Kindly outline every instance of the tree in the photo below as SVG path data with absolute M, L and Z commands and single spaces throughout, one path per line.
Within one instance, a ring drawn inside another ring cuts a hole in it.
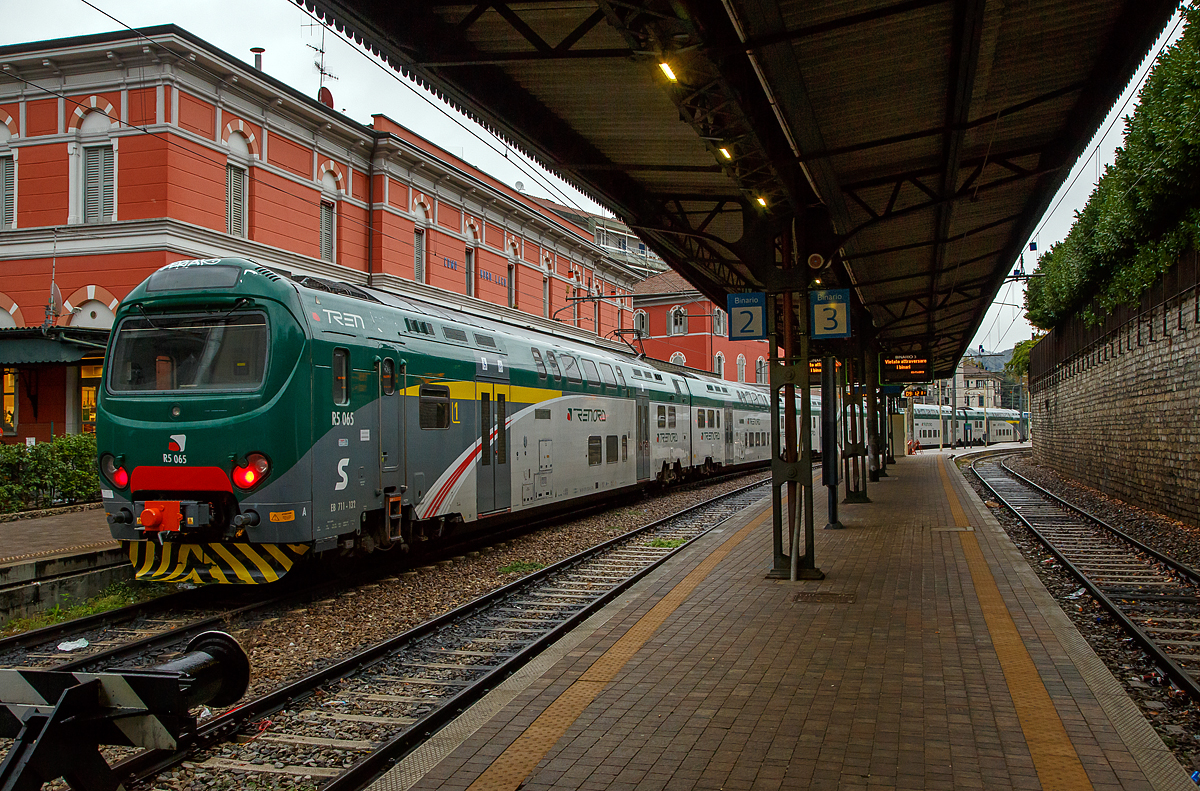
M 1017 342 L 1014 346 L 1011 358 L 1005 365 L 1005 372 L 1017 379 L 1026 375 L 1029 370 L 1029 360 L 1031 351 L 1045 334 L 1039 334 L 1028 340 Z

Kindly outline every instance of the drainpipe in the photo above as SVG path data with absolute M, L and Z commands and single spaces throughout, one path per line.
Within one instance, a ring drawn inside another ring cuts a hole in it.
M 368 168 L 368 206 L 367 229 L 367 287 L 373 287 L 373 251 L 374 229 L 374 192 L 375 160 L 378 147 L 379 136 L 373 136 L 373 139 Z

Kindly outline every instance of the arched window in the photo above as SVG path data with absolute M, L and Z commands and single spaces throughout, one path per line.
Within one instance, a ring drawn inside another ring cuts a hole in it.
M 713 326 L 713 334 L 719 336 L 723 336 L 727 334 L 727 314 L 722 309 L 714 307 Z
M 648 314 L 643 310 L 637 310 L 634 315 L 633 326 L 635 333 L 635 337 L 640 338 L 650 338 Z
M 686 365 L 686 359 L 683 353 L 679 352 L 676 352 L 671 355 L 670 362 L 677 365 Z
M 713 373 L 717 376 L 723 378 L 724 374 L 724 367 L 725 359 L 722 352 L 718 352 L 714 355 L 713 368 Z
M 426 238 L 425 227 L 428 223 L 428 209 L 422 202 L 416 202 L 413 207 L 416 223 L 414 231 L 414 281 L 421 283 L 427 283 L 426 248 Z
M 746 371 L 746 359 L 744 355 L 739 354 L 737 360 L 737 381 L 742 384 L 746 381 L 745 377 Z
M 671 310 L 670 317 L 670 334 L 675 335 L 685 335 L 689 332 L 687 322 L 688 316 L 686 310 L 682 307 L 676 307 Z
M 762 384 L 768 383 L 767 374 L 768 373 L 766 360 L 760 356 L 756 362 L 756 382 Z
M 227 233 L 234 236 L 246 237 L 246 222 L 248 162 L 252 158 L 248 139 L 240 132 L 232 132 L 226 141 L 229 150 L 226 169 L 227 181 Z
M 84 115 L 78 127 L 81 141 L 81 179 L 80 204 L 83 223 L 98 223 L 116 220 L 116 197 L 117 193 L 116 172 L 116 148 L 110 136 L 113 123 L 110 114 L 98 109 Z

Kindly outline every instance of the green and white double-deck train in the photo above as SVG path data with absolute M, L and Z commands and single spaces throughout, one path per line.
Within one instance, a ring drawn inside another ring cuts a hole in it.
M 276 580 L 307 556 L 334 550 L 372 551 L 487 528 L 538 512 L 571 508 L 581 501 L 705 471 L 763 464 L 769 459 L 770 425 L 766 390 L 648 363 L 632 354 L 383 292 L 312 278 L 293 279 L 241 259 L 212 259 L 168 264 L 133 290 L 119 308 L 109 348 L 96 426 L 104 503 L 115 538 L 127 543 L 139 579 L 254 584 Z

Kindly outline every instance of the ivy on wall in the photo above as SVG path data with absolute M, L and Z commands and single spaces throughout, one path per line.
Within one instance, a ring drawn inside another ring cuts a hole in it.
M 1048 330 L 1079 314 L 1087 324 L 1097 324 L 1117 305 L 1133 302 L 1200 239 L 1200 5 L 1194 0 L 1184 8 L 1185 28 L 1179 40 L 1159 56 L 1140 93 L 1140 103 L 1132 116 L 1125 117 L 1125 140 L 1066 237 L 1042 255 L 1025 295 L 1027 318 L 1036 327 Z

